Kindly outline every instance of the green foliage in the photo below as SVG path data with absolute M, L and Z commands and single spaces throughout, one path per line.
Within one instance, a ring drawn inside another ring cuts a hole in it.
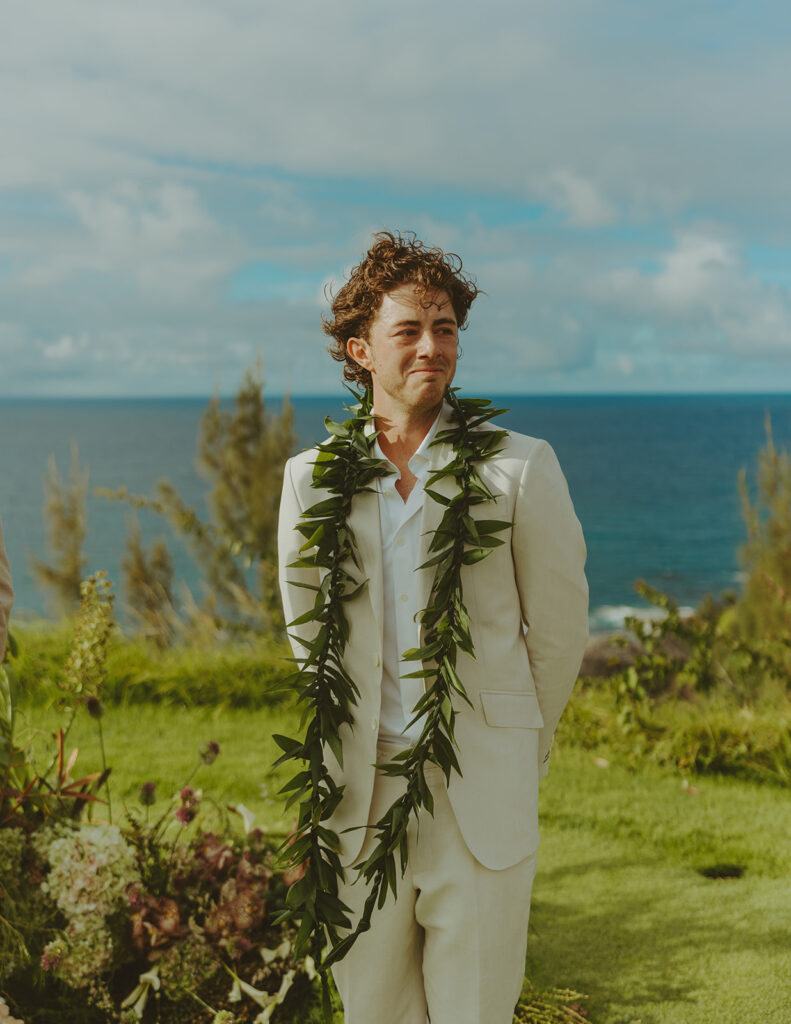
M 739 482 L 742 499 L 743 513 L 747 529 L 747 540 L 741 551 L 742 560 L 747 573 L 743 594 L 738 606 L 738 626 L 746 639 L 775 646 L 775 655 L 781 657 L 787 671 L 791 674 L 791 451 L 777 449 L 774 444 L 770 422 L 766 421 L 767 443 L 759 455 L 757 474 L 757 491 L 754 501 L 750 496 L 745 473 L 741 473 Z
M 96 791 L 107 783 L 108 771 L 95 772 L 75 781 L 70 778 L 77 755 L 76 749 L 67 759 L 64 744 L 79 706 L 86 704 L 97 721 L 101 740 L 101 705 L 99 697 L 104 679 L 108 640 L 112 627 L 112 603 L 111 584 L 102 572 L 83 582 L 80 608 L 70 648 L 57 684 L 62 695 L 59 702 L 66 710 L 65 726 L 58 729 L 56 750 L 47 769 L 41 773 L 34 772 L 23 749 L 15 744 L 16 694 L 13 667 L 0 667 L 0 826 L 29 828 L 48 818 L 77 818 L 85 804 L 97 800 Z
M 592 1024 L 582 1003 L 589 997 L 569 989 L 549 989 L 541 992 L 527 981 L 515 1012 L 513 1024 Z
M 587 749 L 605 747 L 633 759 L 651 759 L 694 774 L 730 774 L 788 785 L 791 781 L 791 701 L 788 694 L 788 673 L 781 657 L 787 641 L 745 640 L 734 626 L 737 610 L 731 599 L 720 605 L 709 599 L 692 615 L 683 617 L 675 600 L 638 580 L 636 590 L 662 614 L 647 621 L 634 616 L 625 620 L 640 645 L 632 663 L 606 681 L 592 681 L 579 689 L 561 722 L 560 733 Z
M 86 502 L 89 476 L 88 469 L 81 468 L 76 443 L 72 443 L 70 475 L 67 481 L 62 479 L 58 472 L 54 456 L 50 456 L 47 474 L 44 479 L 45 500 L 44 515 L 52 563 L 48 564 L 31 556 L 31 566 L 34 577 L 42 587 L 50 592 L 50 598 L 57 611 L 68 614 L 75 610 L 80 600 L 80 587 L 86 562 L 82 549 L 86 533 Z
M 665 614 L 647 621 L 634 617 L 625 620 L 641 647 L 633 662 L 607 680 L 586 680 L 578 686 L 560 724 L 558 738 L 588 750 L 607 750 L 640 765 L 646 758 L 691 774 L 723 774 L 787 785 L 791 783 L 791 701 L 786 693 L 787 679 L 783 668 L 764 651 L 743 641 L 732 629 L 733 606 L 720 607 L 708 601 L 692 616 L 682 617 L 674 600 L 638 580 L 637 591 Z
M 173 562 L 165 540 L 160 539 L 153 542 L 148 553 L 144 548 L 139 524 L 135 515 L 130 525 L 127 538 L 127 549 L 122 562 L 123 582 L 128 605 L 141 635 L 161 649 L 169 646 L 175 635 L 178 618 L 173 602 Z
M 270 569 L 276 560 L 277 523 L 284 464 L 294 447 L 293 410 L 286 401 L 279 417 L 269 416 L 264 405 L 261 363 L 247 371 L 237 393 L 233 412 L 223 409 L 217 396 L 213 398 L 201 421 L 198 448 L 198 468 L 212 486 L 207 498 L 213 523 L 220 532 L 233 541 L 232 552 L 241 554 L 258 566 L 259 582 L 258 597 L 269 605 L 274 577 Z M 209 565 L 209 580 L 221 589 L 227 580 L 225 565 L 222 561 L 216 566 Z M 230 581 L 243 586 L 244 581 L 237 578 Z
M 675 697 L 653 698 L 639 694 L 634 671 L 630 669 L 608 680 L 583 680 L 577 687 L 558 728 L 557 742 L 623 759 L 638 769 L 650 761 L 690 775 L 725 775 L 788 786 L 791 782 L 791 701 L 767 702 L 756 708 L 744 706 L 731 697 L 718 693 L 689 700 Z
M 253 636 L 217 644 L 175 646 L 164 651 L 153 650 L 148 643 L 129 639 L 115 630 L 108 639 L 106 670 L 101 698 L 108 705 L 146 703 L 216 707 L 230 706 L 251 708 L 277 705 L 292 695 L 284 686 L 290 652 L 285 642 L 270 636 Z M 62 695 L 58 683 L 64 672 L 69 650 L 70 637 L 66 627 L 33 626 L 16 630 L 21 640 L 21 654 L 15 668 L 19 688 L 26 704 L 39 705 L 57 702 Z

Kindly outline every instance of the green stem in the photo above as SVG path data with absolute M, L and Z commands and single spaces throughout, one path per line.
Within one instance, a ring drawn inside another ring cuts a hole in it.
M 107 764 L 103 734 L 103 730 L 101 718 L 97 718 L 97 722 L 99 735 L 102 763 L 103 776 L 107 770 Z M 112 824 L 112 807 L 111 790 L 109 782 L 109 777 L 107 777 L 104 784 L 107 792 L 108 808 L 108 815 L 110 823 Z

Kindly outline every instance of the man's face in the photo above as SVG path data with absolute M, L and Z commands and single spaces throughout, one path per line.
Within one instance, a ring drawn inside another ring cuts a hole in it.
M 356 361 L 372 373 L 374 407 L 379 415 L 387 415 L 398 412 L 428 412 L 438 407 L 455 374 L 458 342 L 458 326 L 450 299 L 444 289 L 421 294 L 417 285 L 410 283 L 400 286 L 385 294 L 369 331 L 368 340 L 350 339 L 349 352 Z

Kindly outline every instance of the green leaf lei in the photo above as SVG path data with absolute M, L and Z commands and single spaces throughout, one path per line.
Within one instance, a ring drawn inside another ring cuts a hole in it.
M 321 974 L 324 1015 L 329 1023 L 332 1017 L 326 969 L 346 954 L 360 933 L 368 929 L 373 911 L 384 904 L 389 888 L 396 894 L 396 853 L 398 849 L 402 877 L 407 864 L 407 825 L 422 807 L 433 814 L 433 800 L 423 772 L 427 762 L 439 766 L 448 782 L 453 771 L 461 773 L 456 755 L 454 698 L 470 702 L 455 669 L 458 650 L 474 657 L 469 617 L 462 598 L 462 568 L 480 561 L 505 541 L 495 535 L 513 526 L 510 522 L 472 518 L 472 507 L 496 498 L 477 474 L 476 465 L 498 454 L 507 431 L 477 428 L 506 410 L 492 408 L 488 399 L 459 398 L 452 388 L 445 395 L 453 410 L 454 426 L 438 433 L 432 444 L 451 443 L 454 459 L 429 477 L 424 492 L 445 509 L 429 548 L 430 558 L 420 568 L 437 567 L 427 607 L 418 614 L 423 628 L 423 646 L 404 652 L 402 659 L 423 664 L 405 678 L 424 678 L 425 691 L 413 710 L 422 730 L 416 742 L 378 770 L 406 780 L 405 792 L 372 827 L 378 839 L 372 853 L 357 869 L 369 888 L 361 918 L 352 932 L 347 908 L 338 895 L 342 875 L 338 836 L 323 824 L 334 812 L 343 796 L 324 763 L 324 748 L 328 745 L 342 765 L 340 729 L 345 722 L 352 726 L 359 690 L 342 663 L 350 629 L 343 606 L 365 587 L 348 571 L 352 565 L 361 570 L 348 520 L 354 495 L 373 489 L 374 481 L 392 471 L 372 453 L 377 431 L 365 431 L 373 416 L 370 390 L 358 396 L 353 417 L 342 424 L 324 421 L 331 437 L 319 446 L 311 485 L 330 495 L 305 511 L 296 527 L 306 539 L 292 567 L 323 571 L 322 584 L 291 583 L 316 591 L 314 607 L 288 624 L 290 629 L 312 622 L 316 631 L 312 640 L 293 636 L 307 651 L 294 678 L 307 729 L 302 741 L 279 735 L 273 737 L 284 752 L 275 764 L 296 760 L 302 766 L 280 792 L 288 795 L 287 807 L 300 803 L 295 838 L 283 847 L 291 866 L 304 865 L 305 875 L 289 888 L 284 918 L 299 923 L 295 946 L 297 955 L 311 954 Z M 449 498 L 431 488 L 443 477 L 455 478 L 458 493 Z

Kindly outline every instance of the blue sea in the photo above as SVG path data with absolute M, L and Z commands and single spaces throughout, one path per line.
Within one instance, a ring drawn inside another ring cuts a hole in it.
M 738 550 L 745 537 L 737 480 L 742 467 L 753 482 L 757 454 L 765 441 L 765 421 L 770 416 L 776 443 L 787 445 L 791 436 L 791 395 L 679 395 L 673 396 L 497 396 L 496 404 L 510 409 L 500 421 L 504 426 L 549 440 L 563 465 L 588 544 L 592 628 L 597 631 L 618 624 L 629 609 L 642 606 L 634 591 L 634 579 L 642 578 L 671 594 L 686 606 L 694 606 L 704 594 L 739 588 L 741 577 Z M 29 555 L 47 558 L 43 508 L 43 479 L 51 455 L 62 477 L 69 473 L 72 443 L 77 443 L 81 465 L 90 468 L 90 488 L 126 486 L 132 492 L 149 495 L 156 480 L 167 477 L 188 503 L 203 513 L 206 485 L 195 469 L 197 426 L 207 403 L 205 399 L 126 399 L 88 400 L 0 399 L 0 511 L 15 584 L 19 614 L 46 613 L 46 597 L 35 588 L 29 569 Z M 86 550 L 90 572 L 103 567 L 120 586 L 120 562 L 130 511 L 126 505 L 90 494 Z M 324 436 L 323 416 L 342 417 L 342 397 L 293 399 L 301 448 Z M 167 536 L 173 552 L 177 576 L 199 600 L 204 586 L 185 548 L 152 513 L 139 513 L 144 537 Z

